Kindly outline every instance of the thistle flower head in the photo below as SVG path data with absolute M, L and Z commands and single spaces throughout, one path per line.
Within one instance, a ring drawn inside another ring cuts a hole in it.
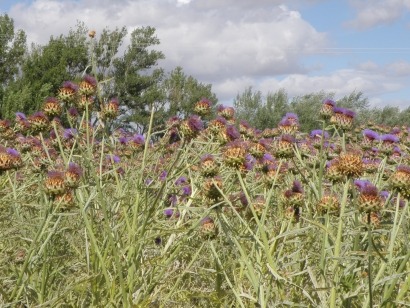
M 129 142 L 130 138 L 125 136 L 120 136 L 118 139 L 118 140 L 121 145 L 125 145 Z
M 97 81 L 93 76 L 89 75 L 85 75 L 83 79 L 83 81 L 84 81 L 95 87 L 96 85 L 97 87 Z
M 395 136 L 397 135 L 389 134 L 385 134 L 381 136 L 380 137 L 380 141 L 381 139 L 383 143 L 395 143 L 399 142 L 399 137 Z
M 206 217 L 202 219 L 200 223 L 201 229 L 200 227 L 201 233 L 202 235 L 206 237 L 212 237 L 214 234 L 215 236 L 216 226 L 213 219 L 210 217 Z
M 200 115 L 206 115 L 210 113 L 211 108 L 212 104 L 211 101 L 205 98 L 203 98 L 195 104 L 194 111 Z
M 299 121 L 299 120 L 298 116 L 294 113 L 286 113 L 284 117 L 283 116 L 283 120 L 287 120 L 291 122 L 292 123 L 298 123 Z
M 176 185 L 178 186 L 187 184 L 188 182 L 187 178 L 184 176 L 179 177 L 175 182 L 175 186 Z
M 291 191 L 294 193 L 303 193 L 303 190 L 302 185 L 300 181 L 295 180 L 293 183 Z
M 373 184 L 369 182 L 360 189 L 360 192 L 357 204 L 359 208 L 360 211 L 365 212 L 375 212 L 379 210 L 380 210 L 383 205 L 384 202 L 376 186 Z
M 64 81 L 62 85 L 62 88 L 70 90 L 74 92 L 76 92 L 78 89 L 79 88 L 77 84 L 76 84 L 71 81 Z
M 66 128 L 68 129 L 64 129 L 63 135 L 63 139 L 67 140 L 71 140 L 71 139 L 75 138 L 75 137 L 78 133 L 76 129 L 74 128 Z
M 6 150 L 6 154 L 7 153 L 14 158 L 18 158 L 20 157 L 20 153 L 15 149 L 11 148 L 7 148 Z
M 79 116 L 79 113 L 77 109 L 73 106 L 72 106 L 68 109 L 68 113 L 70 117 L 75 117 Z
M 376 186 L 370 183 L 366 185 L 360 190 L 361 194 L 369 196 L 373 196 L 375 197 L 379 195 L 379 194 L 378 190 Z
M 235 114 L 235 111 L 233 107 L 226 107 L 222 105 L 218 105 L 217 108 L 218 115 L 223 117 L 228 120 L 234 119 L 233 118 Z
M 240 134 L 234 125 L 228 125 L 226 128 L 226 133 L 229 138 L 230 141 L 232 141 L 236 139 L 240 138 Z
M 119 157 L 116 155 L 112 155 L 108 154 L 107 156 L 106 154 L 106 159 L 108 162 L 119 163 L 121 161 L 120 157 Z
M 373 141 L 374 140 L 379 140 L 380 137 L 378 133 L 370 129 L 366 129 L 362 131 L 364 132 L 363 133 L 364 137 L 368 139 Z
M 244 128 L 247 129 L 251 128 L 250 124 L 246 121 L 245 120 L 241 120 L 239 124 Z
M 332 100 L 327 98 L 323 100 L 323 104 L 326 105 L 330 105 L 328 106 L 335 107 L 336 105 L 336 103 Z
M 286 134 L 285 134 L 280 137 L 280 141 L 285 142 L 291 143 L 295 143 L 295 139 L 292 135 Z
M 334 113 L 339 114 L 341 114 L 351 118 L 354 118 L 355 116 L 355 112 L 351 110 L 341 107 L 334 107 L 333 109 Z
M 390 194 L 390 192 L 388 191 L 383 190 L 385 191 L 380 191 L 380 196 L 383 200 L 387 200 Z
M 327 131 L 323 131 L 319 129 L 316 129 L 311 131 L 310 136 L 312 138 L 316 138 L 314 139 L 318 138 L 321 139 L 322 135 L 324 139 L 328 139 L 329 137 L 329 133 Z
M 143 145 L 145 143 L 145 139 L 143 135 L 139 134 L 135 134 L 135 136 L 134 134 L 131 140 L 135 143 L 140 144 L 138 145 Z
M 360 191 L 368 185 L 372 183 L 368 180 L 364 180 L 356 179 L 355 181 L 354 179 L 354 184 L 359 190 Z
M 67 171 L 76 175 L 79 177 L 81 177 L 83 173 L 83 171 L 81 167 L 76 163 L 74 162 L 70 162 L 68 166 L 68 167 Z
M 16 115 L 16 121 L 20 121 L 27 120 L 27 118 L 25 114 L 21 112 L 16 112 L 15 117 Z

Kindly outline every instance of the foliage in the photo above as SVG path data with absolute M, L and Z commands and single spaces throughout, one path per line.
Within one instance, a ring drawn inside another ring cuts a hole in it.
M 408 128 L 375 126 L 370 139 L 360 130 L 351 130 L 347 124 L 354 120 L 350 112 L 334 113 L 319 122 L 324 130 L 335 132 L 328 136 L 317 132 L 311 136 L 302 131 L 294 115 L 288 115 L 275 129 L 259 133 L 252 127 L 237 126 L 231 112 L 218 111 L 225 121 L 211 116 L 206 129 L 201 115 L 194 114 L 170 124 L 157 141 L 153 143 L 155 110 L 153 105 L 146 135 L 137 135 L 121 130 L 112 132 L 106 129 L 118 117 L 118 102 L 102 94 L 103 84 L 98 83 L 91 96 L 99 92 L 103 101 L 109 101 L 102 108 L 92 102 L 70 119 L 70 127 L 51 121 L 56 113 L 84 103 L 81 96 L 68 90 L 42 112 L 13 122 L 1 121 L 0 138 L 0 305 L 4 307 L 25 306 L 63 306 L 212 307 L 216 306 L 265 307 L 291 306 L 334 307 L 402 306 L 410 301 L 410 292 L 408 231 L 410 218 L 410 137 Z M 377 134 L 392 133 L 388 138 L 377 138 Z M 313 102 L 314 96 L 306 96 L 302 102 Z M 97 122 L 89 124 L 97 113 Z M 66 89 L 76 89 L 72 83 Z
M 19 63 L 21 62 L 26 51 L 26 36 L 23 30 L 19 30 L 15 31 L 13 20 L 6 14 L 4 15 L 0 15 L 0 117 L 4 117 L 4 109 L 3 99 L 7 86 L 11 83 L 13 83 L 19 72 Z
M 250 124 L 260 129 L 270 128 L 274 127 L 287 112 L 292 112 L 298 114 L 302 130 L 309 131 L 318 128 L 318 124 L 317 113 L 324 99 L 334 99 L 335 94 L 323 91 L 315 92 L 291 98 L 289 98 L 286 90 L 281 89 L 274 93 L 268 93 L 265 100 L 263 94 L 259 91 L 254 92 L 250 86 L 236 97 L 233 104 L 237 111 L 237 118 L 240 120 L 245 120 Z M 381 108 L 375 107 L 371 108 L 368 100 L 361 91 L 355 91 L 337 100 L 338 106 L 350 109 L 357 113 L 358 123 L 370 123 L 388 125 L 410 125 L 410 121 L 408 115 L 410 108 L 403 110 L 397 107 L 389 106 Z
M 165 102 L 168 107 L 168 113 L 169 117 L 177 115 L 182 118 L 186 118 L 193 113 L 195 104 L 203 98 L 209 99 L 212 103 L 216 104 L 218 100 L 216 96 L 212 91 L 212 84 L 204 84 L 195 79 L 193 76 L 187 76 L 183 71 L 183 67 L 177 67 L 168 74 L 161 84 L 161 89 L 163 92 Z
M 26 50 L 26 36 L 23 30 L 19 30 L 15 31 L 14 27 L 14 23 L 12 19 L 6 14 L 4 15 L 0 15 L 0 84 L 2 88 L 12 81 L 13 81 L 17 74 L 19 69 L 18 64 L 22 59 Z

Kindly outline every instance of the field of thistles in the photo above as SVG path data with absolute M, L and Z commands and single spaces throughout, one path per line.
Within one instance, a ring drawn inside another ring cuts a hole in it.
M 300 132 L 298 114 L 286 113 L 276 127 L 261 131 L 235 118 L 234 107 L 214 106 L 207 98 L 198 102 L 192 115 L 183 119 L 173 117 L 164 123 L 164 130 L 157 132 L 150 126 L 146 135 L 138 135 L 122 129 L 110 129 L 120 111 L 121 102 L 112 98 L 97 106 L 94 100 L 99 83 L 92 77 L 87 75 L 79 82 L 65 82 L 56 96 L 45 100 L 42 110 L 30 115 L 17 113 L 14 121 L 0 120 L 0 303 L 2 307 L 367 307 L 405 307 L 410 301 L 410 213 L 408 202 L 410 195 L 410 130 L 406 127 L 365 126 L 355 123 L 355 112 L 337 106 L 337 102 L 326 99 L 318 113 L 317 129 L 310 132 Z M 151 124 L 156 115 L 152 111 Z

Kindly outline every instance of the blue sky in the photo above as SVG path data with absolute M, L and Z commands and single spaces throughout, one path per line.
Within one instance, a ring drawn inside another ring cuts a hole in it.
M 290 97 L 323 90 L 334 93 L 337 100 L 355 90 L 363 92 L 373 106 L 391 105 L 406 108 L 410 106 L 410 19 L 410 0 L 348 0 L 344 1 L 328 0 L 289 0 L 285 1 L 271 0 L 77 0 L 0 0 L 0 11 L 8 13 L 14 20 L 16 28 L 23 29 L 27 34 L 29 41 L 43 44 L 47 42 L 50 36 L 68 32 L 69 28 L 75 26 L 77 20 L 83 21 L 88 28 L 98 31 L 106 27 L 111 28 L 126 26 L 130 30 L 142 26 L 154 26 L 161 43 L 158 47 L 167 57 L 159 64 L 168 71 L 181 65 L 185 73 L 193 76 L 202 82 L 211 84 L 220 101 L 229 104 L 237 94 L 243 92 L 249 85 L 265 94 L 285 87 Z

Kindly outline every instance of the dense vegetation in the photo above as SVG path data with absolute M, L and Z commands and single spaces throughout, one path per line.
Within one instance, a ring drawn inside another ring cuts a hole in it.
M 218 105 L 209 85 L 203 85 L 177 67 L 170 75 L 155 67 L 162 54 L 147 47 L 158 43 L 152 28 L 138 29 L 131 33 L 132 43 L 121 57 L 117 52 L 126 29 L 102 32 L 100 39 L 80 26 L 66 37 L 52 38 L 48 45 L 23 53 L 24 33 L 12 30 L 12 20 L 3 15 L 1 22 L 9 25 L 10 43 L 0 51 L 9 58 L 7 73 L 2 72 L 0 136 L 0 305 L 6 307 L 27 306 L 112 307 L 278 307 L 292 306 L 327 307 L 400 307 L 410 302 L 410 249 L 408 241 L 410 214 L 410 129 L 400 121 L 389 127 L 384 121 L 369 123 L 363 120 L 369 107 L 362 93 L 355 93 L 336 102 L 322 92 L 288 100 L 285 90 L 267 96 L 266 102 L 249 88 L 234 101 L 235 108 Z M 67 46 L 78 48 L 74 55 Z M 61 66 L 56 72 L 52 70 L 59 62 Z

